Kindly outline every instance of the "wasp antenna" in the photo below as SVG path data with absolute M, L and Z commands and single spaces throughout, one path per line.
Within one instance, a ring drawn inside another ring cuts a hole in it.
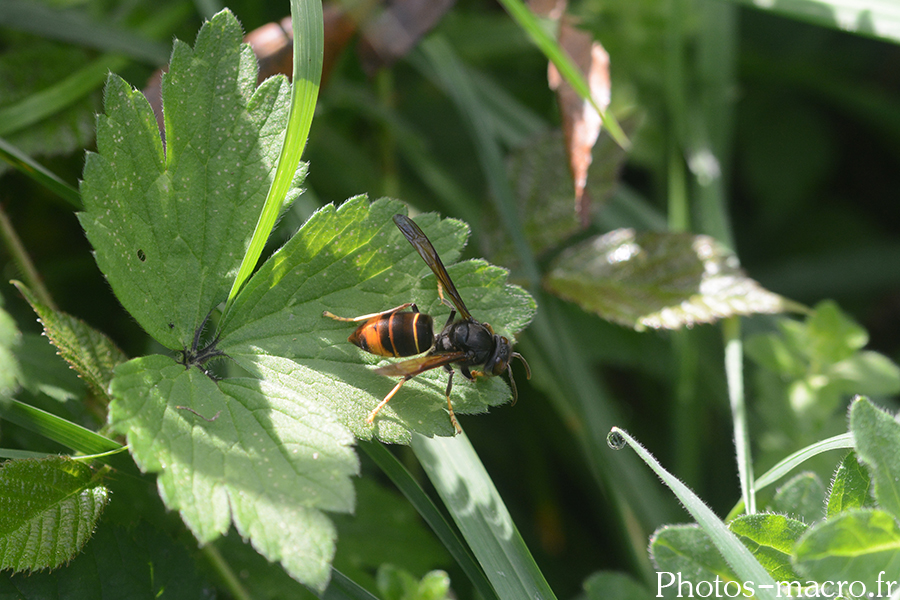
M 521 354 L 517 352 L 513 352 L 512 357 L 517 358 L 522 362 L 526 370 L 526 379 L 531 380 L 531 374 L 530 367 L 525 358 Z
M 513 373 L 511 366 L 507 363 L 507 369 L 509 377 L 510 385 L 513 396 L 513 399 L 511 405 L 512 406 L 516 405 L 518 395 L 517 394 L 517 389 L 514 378 Z

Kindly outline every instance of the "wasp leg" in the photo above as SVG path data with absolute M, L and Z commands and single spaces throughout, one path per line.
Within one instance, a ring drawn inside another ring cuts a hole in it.
M 440 281 L 437 281 L 437 287 L 438 293 L 441 303 L 454 310 L 455 313 L 455 308 L 453 304 L 444 297 L 444 287 Z
M 351 318 L 337 316 L 329 311 L 324 311 L 323 316 L 339 321 L 346 322 L 355 322 L 364 321 L 373 318 L 394 313 L 409 307 L 413 307 L 413 312 L 419 312 L 418 309 L 414 303 L 406 303 L 394 308 L 376 313 L 369 314 Z
M 444 326 L 444 328 L 446 328 L 450 325 L 451 325 L 454 320 L 456 315 L 456 310 L 454 309 L 456 308 L 452 309 Z
M 450 420 L 457 434 L 461 434 L 462 430 L 455 416 L 455 415 L 450 398 L 450 395 L 452 387 L 452 382 L 454 371 L 451 370 L 448 379 L 448 383 L 445 394 L 447 399 L 448 409 Z
M 370 413 L 366 419 L 367 424 L 372 423 L 380 410 L 387 404 L 407 380 L 411 379 L 411 376 L 406 376 L 399 381 L 395 386 L 377 406 Z M 451 371 L 448 379 L 448 383 L 445 394 L 446 395 L 450 420 L 457 434 L 463 433 L 455 415 L 450 398 L 450 394 L 452 389 L 452 384 L 453 372 Z
M 373 423 L 374 419 L 379 411 L 385 406 L 402 386 L 407 381 L 412 377 L 410 376 L 404 376 L 386 396 L 370 413 L 366 419 L 367 424 Z

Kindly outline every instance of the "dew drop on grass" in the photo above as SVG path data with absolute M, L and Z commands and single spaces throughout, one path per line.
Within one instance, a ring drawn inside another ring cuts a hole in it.
M 610 448 L 614 450 L 621 450 L 627 444 L 625 439 L 618 430 L 614 429 L 608 434 L 607 439 L 607 443 Z

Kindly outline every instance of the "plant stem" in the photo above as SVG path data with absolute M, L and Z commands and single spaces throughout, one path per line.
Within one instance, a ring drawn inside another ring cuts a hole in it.
M 723 321 L 723 333 L 725 340 L 725 369 L 734 428 L 737 463 L 743 501 L 748 514 L 755 514 L 756 510 L 753 472 L 747 423 L 743 379 L 743 355 L 740 317 L 734 316 Z
M 221 577 L 224 585 L 228 590 L 232 597 L 238 600 L 251 600 L 252 596 L 243 586 L 231 566 L 224 558 L 214 544 L 208 544 L 202 547 L 202 552 L 213 568 Z
M 40 302 L 55 311 L 57 308 L 51 296 L 14 228 L 5 211 L 0 204 L 0 236 L 2 236 L 3 242 L 16 264 L 29 288 L 36 295 Z

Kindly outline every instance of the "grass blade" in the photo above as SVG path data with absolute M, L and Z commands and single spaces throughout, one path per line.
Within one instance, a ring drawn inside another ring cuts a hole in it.
M 373 595 L 354 581 L 336 569 L 333 569 L 330 585 L 320 597 L 324 600 L 379 600 Z
M 82 210 L 81 196 L 77 190 L 15 147 L 0 137 L 0 159 L 4 160 L 18 170 L 65 200 L 76 210 Z
M 324 24 L 321 0 L 291 0 L 293 36 L 293 78 L 290 114 L 285 138 L 274 179 L 248 249 L 228 297 L 226 311 L 256 266 L 282 207 L 283 202 L 293 182 L 308 136 L 318 95 L 323 65 L 324 47 Z
M 743 378 L 743 347 L 740 335 L 741 322 L 739 317 L 733 316 L 723 321 L 723 333 L 725 340 L 725 369 L 734 430 L 737 464 L 743 501 L 747 507 L 747 514 L 756 514 L 756 508 L 753 467 L 752 463 Z
M 622 442 L 614 445 L 620 449 L 626 442 L 638 455 L 662 480 L 672 491 L 688 512 L 708 535 L 717 549 L 742 580 L 756 583 L 756 597 L 762 600 L 770 600 L 776 598 L 776 586 L 774 580 L 743 544 L 701 499 L 677 478 L 664 469 L 648 451 L 626 433 L 618 428 L 613 428 L 610 434 L 611 438 L 619 436 Z
M 33 432 L 37 433 L 79 452 L 87 454 L 100 454 L 122 448 L 121 444 L 67 420 L 42 410 L 23 403 L 17 400 L 9 400 L 0 404 L 0 417 Z
M 521 0 L 499 0 L 506 10 L 545 55 L 556 67 L 565 80 L 579 95 L 583 99 L 591 104 L 601 117 L 603 124 L 617 144 L 626 149 L 630 147 L 630 143 L 616 120 L 606 111 L 601 111 L 595 101 L 585 78 L 570 56 L 563 50 L 557 41 L 547 34 L 537 18 Z
M 358 445 L 385 473 L 415 508 L 457 562 L 484 600 L 496 599 L 497 595 L 487 578 L 468 548 L 431 500 L 407 470 L 385 446 L 380 443 L 359 441 Z
M 754 481 L 754 492 L 758 492 L 784 477 L 794 469 L 813 457 L 831 450 L 854 450 L 854 441 L 852 433 L 844 433 L 818 442 L 795 452 L 782 460 Z M 744 501 L 742 500 L 733 507 L 725 520 L 727 522 L 744 512 Z
M 411 445 L 428 476 L 436 488 L 500 598 L 506 600 L 517 600 L 525 598 L 555 599 L 554 594 L 524 543 L 494 485 L 466 436 L 462 434 L 452 438 L 413 436 Z

